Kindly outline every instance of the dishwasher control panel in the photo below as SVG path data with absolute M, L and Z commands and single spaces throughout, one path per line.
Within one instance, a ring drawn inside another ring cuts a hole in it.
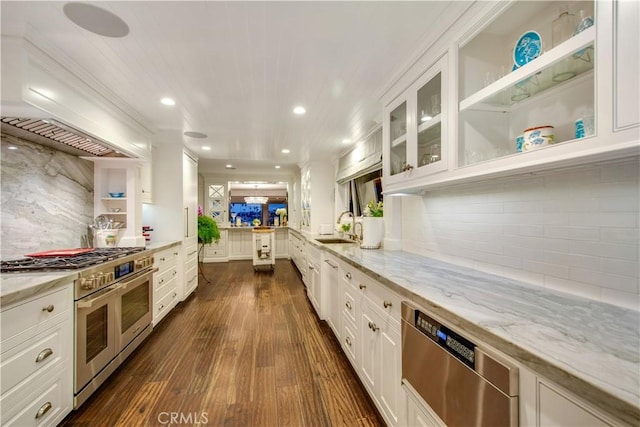
M 475 351 L 476 345 L 472 342 L 461 336 L 449 328 L 443 325 L 427 315 L 418 310 L 415 310 L 415 319 L 414 326 L 421 332 L 466 365 L 475 370 Z

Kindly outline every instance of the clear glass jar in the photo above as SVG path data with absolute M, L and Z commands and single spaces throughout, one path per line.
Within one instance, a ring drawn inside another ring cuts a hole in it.
M 575 15 L 569 13 L 568 6 L 560 6 L 559 13 L 559 17 L 553 21 L 552 28 L 552 46 L 555 47 L 566 41 L 574 35 L 576 28 L 576 24 Z M 574 59 L 572 55 L 558 62 L 553 68 L 553 80 L 557 82 L 568 80 L 576 75 L 574 68 Z

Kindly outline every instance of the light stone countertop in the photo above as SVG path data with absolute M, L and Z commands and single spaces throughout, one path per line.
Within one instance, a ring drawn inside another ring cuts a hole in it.
M 0 277 L 0 308 L 3 309 L 20 301 L 40 294 L 47 291 L 63 286 L 72 282 L 78 277 L 78 271 L 27 273 L 2 273 Z
M 72 282 L 78 277 L 80 270 L 74 270 L 70 271 L 27 272 L 15 273 L 2 273 L 0 276 L 0 308 L 4 308 L 25 299 L 29 298 Z M 179 245 L 180 241 L 157 242 L 146 247 L 146 250 L 153 253 L 172 246 Z
M 364 250 L 353 244 L 335 244 L 325 245 L 312 240 L 315 236 L 307 235 L 308 241 L 326 250 L 370 276 L 408 300 L 412 301 L 470 335 L 511 357 L 536 373 L 566 388 L 625 423 L 640 425 L 640 313 L 635 311 L 527 284 L 495 275 L 402 251 Z

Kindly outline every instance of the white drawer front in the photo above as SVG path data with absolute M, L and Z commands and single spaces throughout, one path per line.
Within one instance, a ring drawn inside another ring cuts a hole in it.
M 26 405 L 17 415 L 6 421 L 3 419 L 2 426 L 17 426 L 22 427 L 48 425 L 56 425 L 64 417 L 64 413 L 68 413 L 71 408 L 66 404 L 67 398 L 65 395 L 69 392 L 64 386 L 62 381 L 58 381 L 48 386 L 44 391 L 33 398 L 28 400 L 32 403 Z
M 166 250 L 154 254 L 154 267 L 158 268 L 160 272 L 168 269 L 177 264 L 178 252 L 179 254 L 177 247 Z
M 59 327 L 29 340 L 22 345 L 18 346 L 13 349 L 2 354 L 2 358 L 0 365 L 1 384 L 3 393 L 9 390 L 16 385 L 38 371 L 50 366 L 63 358 L 69 356 L 65 353 L 69 350 L 63 347 L 63 343 L 68 331 L 62 331 Z M 70 322 L 65 322 L 63 326 L 70 328 Z
M 170 284 L 177 276 L 177 266 L 174 266 L 166 271 L 165 271 L 154 276 L 154 292 L 158 292 L 158 293 L 162 294 L 163 290 L 167 288 Z
M 26 302 L 5 310 L 0 313 L 0 324 L 2 347 L 2 351 L 6 351 L 42 331 L 64 320 L 71 308 L 73 300 L 71 285 Z
M 400 306 L 401 300 L 399 296 L 382 285 L 367 277 L 359 287 L 362 295 L 369 299 L 377 308 L 381 309 L 388 314 L 399 321 L 400 317 Z

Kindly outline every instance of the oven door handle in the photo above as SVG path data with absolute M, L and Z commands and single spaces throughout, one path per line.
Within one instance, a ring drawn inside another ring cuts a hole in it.
M 156 272 L 160 270 L 157 266 L 156 268 L 150 269 L 146 271 L 142 272 L 131 278 L 126 281 L 116 285 L 117 286 L 113 289 L 123 290 L 127 290 L 129 285 L 137 281 L 141 278 L 148 275 L 151 275 Z
M 117 292 L 117 287 L 110 287 L 108 288 L 97 292 L 95 297 L 87 300 L 80 300 L 76 302 L 76 308 L 92 308 L 94 304 L 96 304 L 99 302 L 112 297 L 115 292 Z

